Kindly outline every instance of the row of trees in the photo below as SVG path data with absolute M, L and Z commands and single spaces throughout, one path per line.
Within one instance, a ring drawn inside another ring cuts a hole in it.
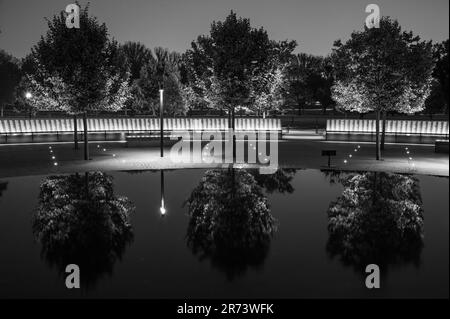
M 252 27 L 249 20 L 238 16 L 232 11 L 224 21 L 212 22 L 209 34 L 198 37 L 183 55 L 160 47 L 150 50 L 140 43 L 130 42 L 121 45 L 109 37 L 107 27 L 89 14 L 87 6 L 80 10 L 80 29 L 68 29 L 65 24 L 65 12 L 54 16 L 48 23 L 48 31 L 32 49 L 30 54 L 20 63 L 4 53 L 0 54 L 0 70 L 9 76 L 2 76 L 2 91 L 0 95 L 0 104 L 11 103 L 30 106 L 32 110 L 54 110 L 63 111 L 74 116 L 75 130 L 77 116 L 82 116 L 86 124 L 88 113 L 129 109 L 135 112 L 149 112 L 156 116 L 159 112 L 159 90 L 164 87 L 165 113 L 170 116 L 183 115 L 188 109 L 199 108 L 219 109 L 229 115 L 230 127 L 234 127 L 234 112 L 243 109 L 263 117 L 269 112 L 293 104 L 298 105 L 300 114 L 305 106 L 319 102 L 325 108 L 334 104 L 338 110 L 362 113 L 375 112 L 377 119 L 385 118 L 388 112 L 415 113 L 424 109 L 448 111 L 448 41 L 434 46 L 409 32 L 403 31 L 397 21 L 386 17 L 381 19 L 380 27 L 353 32 L 347 42 L 336 41 L 333 51 L 327 58 L 293 53 L 297 45 L 296 41 L 276 41 L 269 39 L 266 29 Z M 377 138 L 377 159 L 383 146 L 383 137 L 380 144 Z M 28 91 L 32 93 L 26 100 L 23 93 Z M 85 147 L 88 159 L 86 140 Z

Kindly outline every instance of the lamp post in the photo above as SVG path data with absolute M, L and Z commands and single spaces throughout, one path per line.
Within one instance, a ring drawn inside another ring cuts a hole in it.
M 28 100 L 30 100 L 33 96 L 31 92 L 27 91 L 25 94 L 25 98 Z M 31 118 L 32 112 L 30 108 L 30 112 L 29 115 L 31 121 Z
M 164 201 L 164 172 L 162 169 L 160 172 L 161 176 L 160 180 L 161 184 L 161 201 L 160 212 L 161 216 L 165 216 L 166 212 Z
M 162 89 L 159 90 L 160 96 L 160 157 L 164 157 L 163 142 L 163 98 L 164 90 Z

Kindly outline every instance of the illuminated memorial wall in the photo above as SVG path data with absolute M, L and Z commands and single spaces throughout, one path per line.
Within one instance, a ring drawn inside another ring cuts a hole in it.
M 65 118 L 67 119 L 6 119 L 0 120 L 0 134 L 55 133 L 73 132 L 73 119 Z M 88 128 L 89 132 L 121 132 L 158 131 L 160 120 L 157 118 L 92 118 L 88 120 Z M 163 125 L 165 130 L 170 131 L 205 130 L 209 131 L 226 130 L 228 126 L 228 119 L 224 118 L 165 118 Z M 237 131 L 281 131 L 281 124 L 279 119 L 241 118 L 236 118 L 235 126 Z M 79 132 L 83 131 L 83 121 L 79 119 L 77 124 Z
M 449 131 L 448 121 L 431 121 L 409 120 L 387 120 L 386 127 L 387 141 L 396 141 L 401 142 L 406 141 L 429 142 L 433 142 L 435 138 L 444 138 L 448 139 Z M 327 125 L 326 132 L 328 140 L 340 140 L 344 139 L 355 140 L 372 140 L 375 138 L 376 126 L 376 120 L 346 119 L 327 119 Z M 380 130 L 382 124 L 380 120 Z

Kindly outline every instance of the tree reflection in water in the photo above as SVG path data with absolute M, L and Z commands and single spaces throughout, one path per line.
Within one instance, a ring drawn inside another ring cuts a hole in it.
M 132 204 L 126 197 L 114 196 L 112 177 L 100 172 L 93 173 L 53 176 L 48 177 L 43 180 L 40 187 L 39 203 L 33 218 L 33 232 L 42 245 L 42 255 L 49 264 L 56 267 L 61 274 L 65 275 L 65 267 L 69 264 L 77 264 L 80 268 L 81 287 L 88 289 L 94 285 L 105 274 L 112 274 L 114 263 L 121 258 L 127 245 L 132 241 L 133 235 L 128 215 L 135 209 Z
M 9 182 L 0 182 L 0 198 L 5 190 L 6 191 L 8 183 Z
M 264 188 L 267 193 L 272 193 L 276 192 L 281 193 L 289 193 L 289 194 L 293 193 L 294 189 L 291 183 L 296 173 L 297 169 L 279 169 L 273 174 L 259 174 L 259 170 L 255 169 L 249 171 L 254 177 L 256 181 L 260 186 Z
M 271 214 L 269 204 L 262 187 L 258 183 L 253 174 L 243 169 L 237 170 L 233 169 L 223 170 L 208 170 L 199 184 L 193 191 L 187 201 L 190 220 L 187 233 L 187 242 L 192 251 L 203 259 L 207 258 L 211 260 L 212 265 L 224 272 L 230 281 L 237 276 L 245 273 L 248 267 L 257 267 L 262 264 L 268 253 L 271 239 L 276 230 L 277 224 L 275 219 Z M 270 190 L 280 189 L 285 190 L 293 188 L 288 184 L 292 178 L 284 176 L 282 172 L 272 176 L 276 180 L 270 181 L 270 175 L 260 179 L 261 184 L 273 185 Z
M 417 179 L 409 176 L 376 172 L 366 172 L 368 173 L 343 175 L 337 179 L 344 185 L 344 192 L 335 202 L 331 203 L 328 212 L 329 222 L 328 226 L 329 238 L 327 245 L 327 251 L 332 257 L 339 256 L 345 264 L 353 266 L 357 272 L 363 271 L 368 264 L 378 264 L 385 273 L 388 266 L 412 263 L 418 266 L 423 245 L 423 210 L 419 187 Z M 331 179 L 336 180 L 335 174 Z

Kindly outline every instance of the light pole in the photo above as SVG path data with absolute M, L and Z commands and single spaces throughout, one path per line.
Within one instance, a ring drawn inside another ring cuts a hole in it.
M 164 90 L 162 89 L 159 90 L 160 96 L 160 157 L 164 157 L 163 142 L 163 98 Z
M 33 96 L 31 92 L 27 91 L 25 94 L 25 98 L 28 100 L 30 100 Z M 29 115 L 31 121 L 31 118 L 32 112 L 30 108 L 30 112 Z
M 164 171 L 162 170 L 160 171 L 161 193 L 161 201 L 160 212 L 161 216 L 165 216 L 166 212 L 164 201 Z

